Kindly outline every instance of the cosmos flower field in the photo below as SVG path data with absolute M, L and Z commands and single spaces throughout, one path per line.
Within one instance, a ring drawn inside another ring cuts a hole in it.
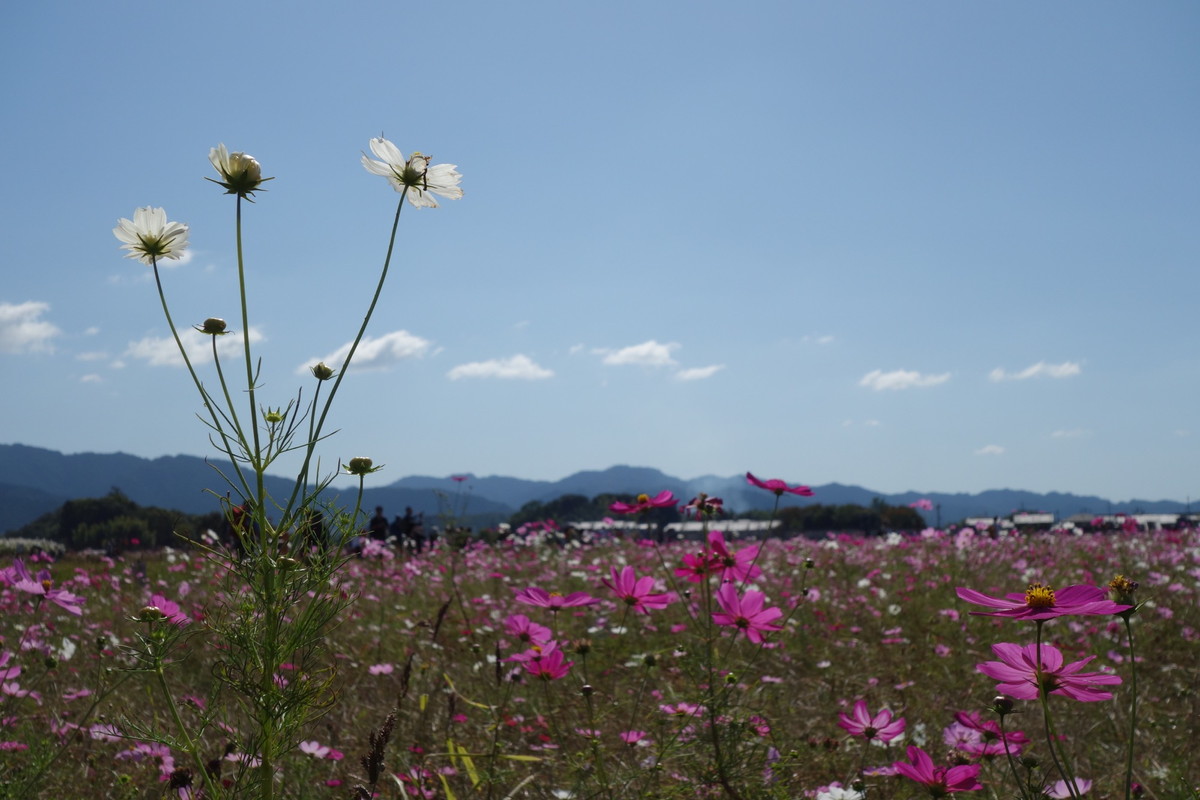
M 287 662 L 277 666 L 276 683 L 332 680 L 336 698 L 274 775 L 281 798 L 573 797 L 898 798 L 964 794 L 1009 798 L 1060 785 L 1055 760 L 1067 760 L 1078 796 L 1124 798 L 1129 730 L 1135 729 L 1132 796 L 1193 799 L 1200 776 L 1200 533 L 1194 530 L 1092 534 L 1034 533 L 995 537 L 969 529 L 867 538 L 840 535 L 748 541 L 642 541 L 605 534 L 571 542 L 533 530 L 500 542 L 410 554 L 375 545 L 341 565 L 333 578 L 349 603 L 329 638 L 327 669 L 306 674 Z M 197 549 L 171 549 L 116 558 L 23 559 L 0 572 L 0 798 L 23 786 L 46 798 L 202 797 L 199 781 L 171 743 L 146 741 L 138 732 L 169 712 L 150 699 L 155 680 L 133 656 L 140 636 L 179 636 L 180 646 L 162 676 L 213 777 L 231 787 L 257 766 L 237 713 L 211 694 L 227 646 L 208 631 L 208 614 L 241 590 L 224 564 Z M 996 597 L 1029 587 L 1106 586 L 1118 574 L 1138 584 L 1128 623 L 1112 611 L 1029 618 L 972 614 L 990 609 L 959 598 L 959 588 Z M 996 672 L 1004 646 L 1014 653 L 1033 645 L 1040 626 L 1042 644 L 1078 667 L 1048 697 L 1057 748 L 1049 749 L 1041 706 L 1014 689 L 998 729 Z M 1135 640 L 1137 707 L 1132 721 L 1128 630 Z

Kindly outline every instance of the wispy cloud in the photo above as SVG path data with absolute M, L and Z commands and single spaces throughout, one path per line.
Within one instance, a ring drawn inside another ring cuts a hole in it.
M 805 344 L 828 345 L 835 341 L 835 336 L 828 334 L 809 334 L 801 337 L 801 342 Z
M 34 352 L 53 352 L 53 339 L 61 334 L 61 330 L 51 323 L 41 319 L 42 314 L 49 310 L 50 305 L 44 302 L 30 301 L 18 304 L 0 303 L 0 353 L 19 354 Z
M 80 382 L 85 383 L 103 383 L 103 378 L 99 374 L 92 373 L 81 376 Z
M 553 376 L 554 372 L 537 364 L 526 355 L 520 354 L 508 358 L 468 363 L 454 367 L 446 375 L 451 381 L 466 378 L 488 378 L 512 380 L 543 380 Z
M 1078 428 L 1076 429 L 1064 429 L 1056 430 L 1051 433 L 1052 438 L 1064 439 L 1071 438 L 1086 438 L 1092 436 L 1092 431 L 1087 429 Z
M 399 330 L 374 338 L 367 336 L 362 339 L 351 363 L 351 371 L 386 369 L 406 359 L 425 357 L 432 347 L 432 342 L 404 330 Z M 322 358 L 310 359 L 296 369 L 296 374 L 304 374 L 321 361 L 334 370 L 340 370 L 349 353 L 352 342 L 347 342 L 336 350 Z
M 709 378 L 719 371 L 726 367 L 722 364 L 698 367 L 682 369 L 674 374 L 675 379 L 682 381 L 690 381 L 701 380 Z
M 594 349 L 594 353 L 603 355 L 603 363 L 609 365 L 634 365 L 658 367 L 667 366 L 675 366 L 677 362 L 672 358 L 672 352 L 681 346 L 677 343 L 660 343 L 655 340 L 650 340 L 645 342 L 617 350 L 603 349 Z
M 76 360 L 85 361 L 95 361 L 106 360 L 110 357 L 108 353 L 103 351 L 88 351 L 77 353 L 75 356 Z
M 170 337 L 157 338 L 147 337 L 135 342 L 131 342 L 122 355 L 144 361 L 150 366 L 162 366 L 183 367 L 184 363 L 174 339 Z M 179 332 L 192 364 L 208 363 L 212 360 L 211 337 L 189 327 Z M 243 353 L 243 341 L 241 332 L 234 332 L 217 338 L 217 352 L 223 358 L 237 358 Z M 260 331 L 252 326 L 250 332 L 250 343 L 262 341 L 263 337 Z
M 1008 372 L 999 367 L 991 371 L 988 378 L 994 382 L 1017 380 L 1025 380 L 1038 377 L 1063 378 L 1078 376 L 1081 372 L 1081 365 L 1075 362 L 1064 362 L 1060 364 L 1050 364 L 1040 361 L 1018 372 Z
M 1001 455 L 1006 452 L 1003 446 L 992 444 L 988 444 L 974 451 L 976 455 L 988 456 L 995 455 Z
M 923 374 L 915 371 L 897 370 L 885 373 L 881 370 L 874 370 L 866 375 L 860 380 L 858 385 L 869 388 L 875 391 L 894 390 L 935 386 L 946 382 L 950 377 L 950 373 L 932 374 Z

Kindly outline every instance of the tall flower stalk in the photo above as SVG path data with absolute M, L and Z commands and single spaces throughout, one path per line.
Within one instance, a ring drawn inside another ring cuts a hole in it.
M 325 635 L 351 600 L 338 587 L 333 575 L 342 563 L 345 542 L 358 531 L 364 476 L 380 469 L 368 458 L 349 459 L 345 470 L 360 480 L 352 513 L 322 507 L 319 496 L 334 476 L 312 480 L 313 458 L 337 392 L 369 325 L 392 263 L 400 213 L 406 198 L 416 207 L 436 207 L 431 194 L 459 198 L 459 175 L 453 165 L 430 166 L 428 157 L 417 154 L 406 160 L 388 140 L 374 139 L 370 149 L 384 161 L 363 160 L 368 172 L 385 175 L 400 194 L 383 264 L 375 291 L 344 362 L 334 370 L 321 363 L 311 369 L 318 385 L 307 407 L 300 394 L 286 405 L 274 408 L 261 405 L 258 384 L 261 366 L 253 354 L 244 239 L 243 201 L 252 202 L 266 181 L 256 158 L 218 146 L 208 156 L 219 177 L 210 179 L 235 197 L 235 237 L 246 407 L 239 411 L 222 365 L 217 338 L 227 333 L 224 321 L 214 316 L 195 329 L 209 337 L 219 393 L 209 393 L 171 315 L 158 266 L 159 259 L 180 259 L 187 246 L 188 226 L 168 221 L 163 209 L 139 208 L 131 220 L 121 220 L 114 232 L 130 256 L 152 267 L 166 323 L 205 408 L 204 423 L 214 431 L 210 438 L 232 465 L 232 476 L 218 470 L 238 500 L 221 498 L 233 539 L 234 552 L 199 545 L 227 567 L 231 582 L 226 601 L 206 614 L 202 630 L 227 648 L 213 675 L 228 702 L 207 712 L 198 727 L 190 727 L 180 714 L 166 675 L 178 637 L 163 637 L 160 631 L 142 640 L 140 661 L 153 675 L 175 729 L 173 736 L 142 725 L 148 738 L 173 742 L 195 764 L 207 798 L 234 796 L 273 800 L 278 795 L 281 759 L 297 745 L 301 731 L 332 704 L 334 670 Z M 205 765 L 221 762 L 205 735 L 210 723 L 240 718 L 244 723 L 236 745 L 247 767 L 239 771 L 227 790 Z M 283 452 L 303 450 L 303 463 L 285 502 L 277 503 L 266 490 L 267 469 Z M 332 512 L 333 541 L 312 541 L 313 529 L 324 530 L 324 512 Z M 337 376 L 322 399 L 321 384 Z

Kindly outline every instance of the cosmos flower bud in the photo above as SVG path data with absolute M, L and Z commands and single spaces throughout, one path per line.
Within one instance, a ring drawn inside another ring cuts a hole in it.
M 220 318 L 213 317 L 205 319 L 202 325 L 197 327 L 200 332 L 207 335 L 225 335 L 227 324 L 225 320 Z
M 1003 696 L 996 696 L 991 704 L 990 709 L 999 715 L 1003 716 L 1013 712 L 1014 704 L 1010 698 Z
M 268 410 L 264 416 L 265 421 L 271 424 L 276 424 L 280 423 L 284 420 L 285 416 L 280 410 L 274 409 L 276 410 Z
M 316 379 L 320 381 L 325 381 L 330 379 L 335 375 L 335 371 L 323 362 L 319 362 L 317 365 L 313 366 L 310 370 Z
M 356 457 L 350 459 L 347 464 L 346 469 L 349 474 L 359 476 L 364 476 L 380 469 L 373 466 L 373 459 L 365 457 Z
M 262 183 L 272 178 L 263 179 L 261 169 L 257 160 L 245 153 L 239 152 L 229 153 L 223 143 L 210 151 L 209 159 L 220 176 L 220 180 L 209 179 L 225 188 L 227 194 L 233 194 L 249 199 L 253 192 L 260 189 Z
M 164 613 L 157 606 L 146 606 L 139 612 L 139 620 L 146 622 L 157 622 L 166 618 Z
M 1139 586 L 1137 582 L 1128 579 L 1122 575 L 1116 575 L 1108 584 L 1108 596 L 1111 601 L 1124 605 L 1136 605 L 1135 593 Z

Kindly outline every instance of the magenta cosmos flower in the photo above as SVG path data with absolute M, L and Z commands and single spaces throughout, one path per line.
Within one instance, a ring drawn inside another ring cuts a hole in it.
M 672 599 L 670 593 L 653 593 L 654 578 L 649 576 L 637 578 L 633 566 L 626 566 L 619 573 L 615 567 L 611 568 L 611 580 L 602 578 L 602 583 L 611 590 L 632 609 L 648 615 L 651 609 L 660 610 L 669 605 Z
M 1002 598 L 990 596 L 966 587 L 958 587 L 956 591 L 959 598 L 973 604 L 989 607 L 991 611 L 971 612 L 972 614 L 1034 620 L 1042 620 L 1069 615 L 1105 615 L 1116 614 L 1128 609 L 1128 605 L 1120 605 L 1108 599 L 1106 589 L 1089 585 L 1072 585 L 1056 591 L 1051 586 L 1033 582 L 1024 593 L 1008 593 Z
M 790 486 L 784 481 L 777 479 L 772 479 L 764 481 L 757 478 L 751 473 L 747 471 L 746 478 L 748 483 L 759 488 L 773 492 L 776 496 L 780 496 L 785 493 L 788 493 L 800 496 L 813 496 L 813 492 L 809 487 L 801 485 Z
M 652 498 L 645 494 L 639 494 L 633 503 L 615 502 L 610 505 L 609 510 L 615 513 L 624 514 L 633 514 L 656 508 L 674 507 L 678 501 L 671 491 L 665 490 Z
M 838 724 L 852 735 L 869 741 L 876 740 L 885 743 L 891 742 L 903 734 L 906 724 L 903 718 L 893 720 L 893 713 L 885 707 L 872 717 L 868 711 L 865 701 L 860 699 L 855 704 L 851 714 L 840 713 Z
M 1079 671 L 1096 657 L 1092 656 L 1066 665 L 1061 653 L 1054 645 L 1040 644 L 1041 660 L 1040 671 L 1038 667 L 1039 644 L 1032 644 L 1024 646 L 1008 643 L 992 644 L 992 649 L 1001 660 L 977 664 L 978 671 L 998 681 L 997 691 L 1014 698 L 1031 700 L 1039 698 L 1039 673 L 1040 677 L 1040 689 L 1049 694 L 1057 694 L 1084 702 L 1109 700 L 1114 695 L 1100 687 L 1121 684 L 1120 676 L 1102 673 L 1084 673 Z
M 543 607 L 555 612 L 567 607 L 575 607 L 596 604 L 599 600 L 584 592 L 574 592 L 565 596 L 558 592 L 549 592 L 537 587 L 529 587 L 516 593 L 515 601 L 534 606 Z
M 983 789 L 977 778 L 981 768 L 981 764 L 964 765 L 947 768 L 935 766 L 929 755 L 919 747 L 909 746 L 907 750 L 908 762 L 899 761 L 892 764 L 897 773 L 924 785 L 932 797 L 942 797 L 949 793 Z
M 562 650 L 555 649 L 536 658 L 525 661 L 523 665 L 526 671 L 532 675 L 547 680 L 557 680 L 566 676 L 574 662 L 566 661 Z
M 739 599 L 736 587 L 731 583 L 725 583 L 717 590 L 716 597 L 723 612 L 714 612 L 712 616 L 715 623 L 722 626 L 732 626 L 744 631 L 752 643 L 763 643 L 763 633 L 781 630 L 782 626 L 773 622 L 784 614 L 778 607 L 764 608 L 765 594 L 755 591 L 748 591 Z
M 734 553 L 727 547 L 722 531 L 710 531 L 707 540 L 711 553 L 710 571 L 721 575 L 723 579 L 741 582 L 752 580 L 763 573 L 755 563 L 759 552 L 759 545 L 755 544 Z

